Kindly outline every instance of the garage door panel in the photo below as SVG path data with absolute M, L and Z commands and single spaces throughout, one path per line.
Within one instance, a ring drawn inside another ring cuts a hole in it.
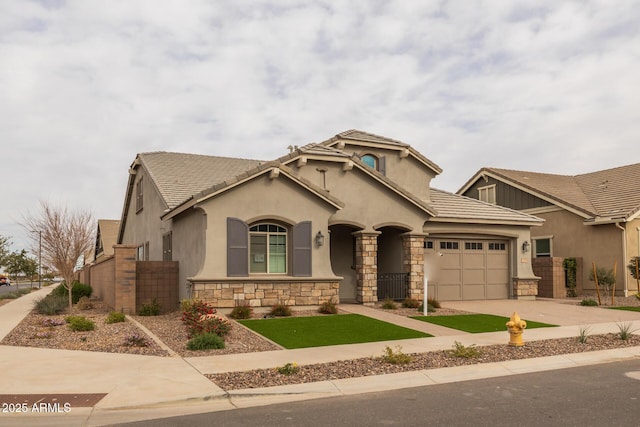
M 478 252 L 470 253 L 464 253 L 463 265 L 465 269 L 470 268 L 485 268 L 485 263 L 486 259 L 483 253 L 476 253 Z
M 463 272 L 463 282 L 462 282 L 464 286 L 469 285 L 477 285 L 479 284 L 484 285 L 486 282 L 486 277 L 485 270 L 477 269 L 464 269 Z
M 507 299 L 509 296 L 508 287 L 503 283 L 498 284 L 491 284 L 487 285 L 487 294 L 486 299 Z
M 451 301 L 462 300 L 462 287 L 459 285 L 451 285 L 439 284 L 437 286 L 438 292 L 437 290 L 438 299 L 444 301 L 448 300 Z
M 470 300 L 485 299 L 485 285 L 483 284 L 471 285 L 465 284 L 463 290 L 463 300 Z
M 467 240 L 445 239 L 437 242 L 435 246 L 440 248 L 439 253 L 443 256 L 435 256 L 436 252 L 432 251 L 435 260 L 430 264 L 433 272 L 430 276 L 437 279 L 432 282 L 438 299 L 443 301 L 452 300 L 504 299 L 509 297 L 510 282 L 508 250 L 508 242 L 492 240 Z

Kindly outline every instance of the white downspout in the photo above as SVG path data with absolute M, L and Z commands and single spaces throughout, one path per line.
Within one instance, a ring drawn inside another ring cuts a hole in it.
M 615 222 L 615 226 L 621 230 L 622 230 L 623 239 L 622 244 L 623 242 L 623 261 L 622 265 L 624 288 L 624 297 L 628 297 L 628 284 L 626 270 L 627 248 L 626 235 L 626 231 L 625 227 L 621 226 L 619 222 Z

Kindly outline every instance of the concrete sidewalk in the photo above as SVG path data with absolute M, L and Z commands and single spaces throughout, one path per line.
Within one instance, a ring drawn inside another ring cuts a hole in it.
M 208 380 L 203 374 L 272 368 L 294 361 L 301 365 L 381 355 L 386 346 L 395 347 L 399 345 L 405 353 L 450 349 L 456 340 L 466 345 L 506 344 L 509 338 L 507 331 L 481 334 L 467 334 L 358 305 L 342 305 L 340 309 L 369 316 L 436 335 L 430 338 L 253 353 L 191 358 L 145 356 L 91 352 L 0 346 L 0 361 L 3 367 L 0 384 L 0 394 L 16 394 L 107 393 L 93 408 L 74 408 L 65 414 L 0 414 L 0 425 L 38 425 L 45 421 L 50 425 L 101 425 L 138 420 L 231 409 L 298 400 L 396 389 L 587 365 L 640 357 L 640 347 L 450 368 L 257 389 L 238 390 L 227 393 Z M 569 305 L 551 301 L 523 301 L 505 300 L 451 303 L 442 304 L 448 307 L 507 316 L 516 310 L 525 319 L 563 325 L 555 328 L 530 329 L 525 332 L 525 341 L 565 337 L 577 337 L 581 326 L 591 325 L 591 334 L 618 332 L 617 322 L 633 322 L 634 327 L 640 328 L 640 313 Z M 0 339 L 10 332 L 32 308 L 33 301 L 51 290 L 43 289 L 0 307 Z

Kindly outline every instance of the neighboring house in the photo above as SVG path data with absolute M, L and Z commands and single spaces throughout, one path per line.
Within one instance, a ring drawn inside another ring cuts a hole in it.
M 637 291 L 637 282 L 630 275 L 626 266 L 631 258 L 640 255 L 640 163 L 626 166 L 574 176 L 559 175 L 491 168 L 484 168 L 477 172 L 457 193 L 463 195 L 535 215 L 546 220 L 544 225 L 531 230 L 533 242 L 533 257 L 569 257 L 582 258 L 582 278 L 583 290 L 595 290 L 595 284 L 588 280 L 593 261 L 600 267 L 612 269 L 617 262 L 617 289 L 626 296 L 631 291 Z
M 119 220 L 112 220 L 98 219 L 96 239 L 93 256 L 93 260 L 99 260 L 103 257 L 108 257 L 114 255 L 113 246 L 116 244 L 117 240 L 120 222 Z
M 267 306 L 282 302 L 293 305 L 315 305 L 327 300 L 373 303 L 383 294 L 389 294 L 392 282 L 400 278 L 401 297 L 422 298 L 425 268 L 429 279 L 429 294 L 441 300 L 515 298 L 533 298 L 537 292 L 537 280 L 531 268 L 530 253 L 522 253 L 522 245 L 530 239 L 530 227 L 543 224 L 538 217 L 430 188 L 430 182 L 442 169 L 406 143 L 352 129 L 323 142 L 290 149 L 289 154 L 270 162 L 179 153 L 157 152 L 138 154 L 131 167 L 117 243 L 138 246 L 138 259 L 179 261 L 180 298 L 194 297 L 206 300 L 219 307 L 231 307 L 244 302 L 256 306 Z

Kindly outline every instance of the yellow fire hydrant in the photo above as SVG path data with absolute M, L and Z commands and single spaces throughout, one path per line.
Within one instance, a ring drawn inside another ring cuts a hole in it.
M 510 319 L 510 321 L 506 323 L 510 336 L 509 346 L 525 346 L 522 338 L 522 334 L 527 325 L 525 321 L 521 319 L 517 312 L 514 312 Z

